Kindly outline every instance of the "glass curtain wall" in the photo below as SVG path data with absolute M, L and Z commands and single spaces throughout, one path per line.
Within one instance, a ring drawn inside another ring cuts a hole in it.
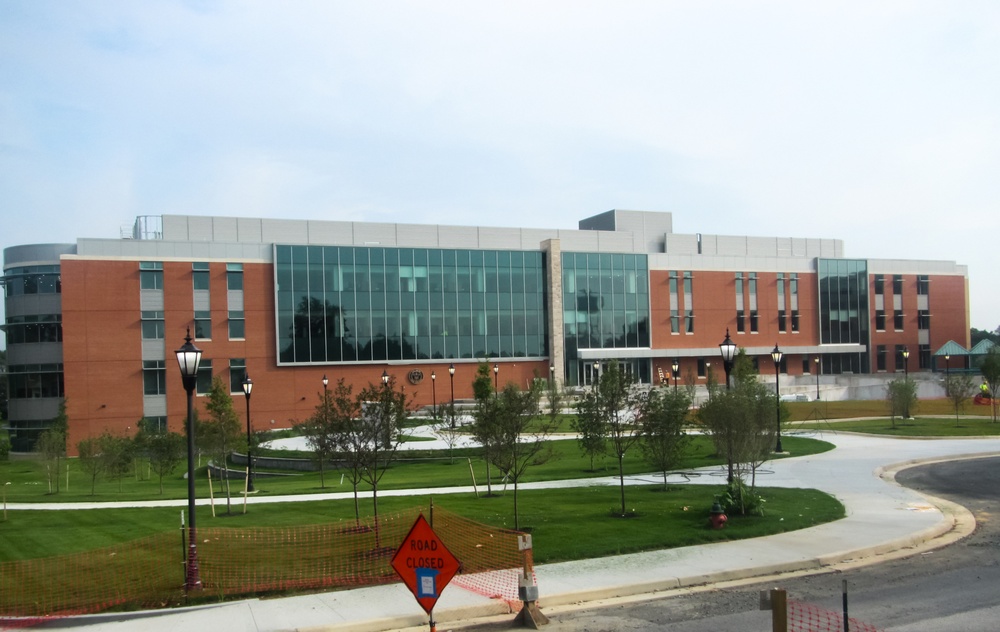
M 563 288 L 563 309 L 567 380 L 572 384 L 588 384 L 595 377 L 593 367 L 580 361 L 579 349 L 646 348 L 650 346 L 649 323 L 650 319 L 648 266 L 646 255 L 600 253 L 562 253 Z M 631 371 L 640 381 L 649 383 L 649 359 L 620 361 L 627 371 Z
M 546 358 L 545 285 L 542 252 L 530 251 L 454 250 L 333 246 L 276 246 L 275 251 L 276 298 L 279 363 L 285 364 L 462 358 Z
M 842 260 L 818 259 L 818 271 L 821 343 L 826 344 L 838 344 L 849 343 L 865 345 L 866 350 L 870 345 L 868 283 L 867 264 L 866 260 Z M 863 353 L 829 354 L 823 356 L 823 373 L 868 373 L 870 364 L 868 352 Z

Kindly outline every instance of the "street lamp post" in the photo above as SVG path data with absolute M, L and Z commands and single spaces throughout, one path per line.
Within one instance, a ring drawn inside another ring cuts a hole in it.
M 451 414 L 450 425 L 451 429 L 455 429 L 455 409 L 454 411 L 455 402 L 454 383 L 455 367 L 454 363 L 451 363 L 448 370 L 450 378 L 451 394 Z
M 8 481 L 3 484 L 3 519 L 5 523 L 7 520 L 7 498 L 6 500 L 7 487 L 11 485 L 11 482 Z
M 498 363 L 495 363 L 493 369 L 495 380 L 495 392 L 499 393 L 498 382 L 499 367 Z
M 595 360 L 593 364 L 593 376 L 594 388 L 597 389 L 599 385 L 600 367 L 600 362 Z
M 776 426 L 777 436 L 775 453 L 782 453 L 780 414 L 780 390 L 779 383 L 780 365 L 783 355 L 776 342 L 776 345 L 770 354 L 775 365 L 776 385 Z
M 901 353 L 904 361 L 904 381 L 907 387 L 906 398 L 904 408 L 904 419 L 910 419 L 909 410 L 909 403 L 910 399 L 908 391 L 909 390 L 908 369 L 908 362 L 909 352 L 908 347 L 904 346 Z
M 674 359 L 671 366 L 673 374 L 674 384 L 674 390 L 677 391 L 678 381 L 678 376 L 680 367 L 678 359 Z
M 431 374 L 432 388 L 432 406 L 433 414 L 435 419 L 435 423 L 437 423 L 437 417 L 436 394 L 436 374 L 433 370 Z
M 247 445 L 247 465 L 248 469 L 247 478 L 247 492 L 254 492 L 253 464 L 252 455 L 252 438 L 250 408 L 251 393 L 253 386 L 253 382 L 246 372 L 245 377 L 242 383 L 242 387 L 245 395 L 246 403 L 246 423 Z
M 554 365 L 550 365 L 549 370 L 550 376 L 549 380 L 550 386 L 551 388 L 554 384 L 554 375 L 555 369 Z
M 816 356 L 814 359 L 815 370 L 816 376 L 816 400 L 819 401 L 820 399 L 820 371 L 821 373 L 820 357 Z
M 190 332 L 188 328 L 184 345 L 175 352 L 182 378 L 183 386 L 187 394 L 187 417 L 186 428 L 187 448 L 188 526 L 188 546 L 185 591 L 201 590 L 202 586 L 199 574 L 196 539 L 195 490 L 194 467 L 194 431 L 193 398 L 202 351 L 192 344 Z
M 730 376 L 733 366 L 733 362 L 737 349 L 737 345 L 731 340 L 728 327 L 724 341 L 719 345 L 724 364 L 724 369 L 726 377 L 726 382 L 727 390 L 730 390 Z
M 945 366 L 946 378 L 947 378 L 949 374 L 950 362 L 950 354 L 946 354 L 944 357 L 945 361 Z

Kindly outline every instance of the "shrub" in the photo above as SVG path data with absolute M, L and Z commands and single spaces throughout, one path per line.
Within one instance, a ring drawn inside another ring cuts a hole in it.
M 755 489 L 748 487 L 742 479 L 736 478 L 728 485 L 726 490 L 719 499 L 722 506 L 727 515 L 747 515 L 764 516 L 764 499 Z

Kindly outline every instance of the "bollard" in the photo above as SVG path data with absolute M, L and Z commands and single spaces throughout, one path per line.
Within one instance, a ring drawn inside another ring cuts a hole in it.
M 529 556 L 526 552 L 532 549 L 531 535 L 518 535 L 518 542 L 519 550 L 523 552 L 524 561 L 523 574 L 519 582 L 519 597 L 524 603 L 514 622 L 520 626 L 535 629 L 550 622 L 537 606 L 538 589 L 534 582 Z

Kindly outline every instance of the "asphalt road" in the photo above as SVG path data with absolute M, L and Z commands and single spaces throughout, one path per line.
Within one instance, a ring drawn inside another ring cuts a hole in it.
M 974 534 L 952 545 L 901 559 L 803 577 L 783 576 L 759 582 L 692 591 L 669 597 L 638 601 L 617 602 L 597 607 L 548 613 L 551 622 L 542 628 L 547 632 L 650 632 L 654 631 L 699 632 L 734 630 L 771 630 L 770 613 L 759 611 L 759 591 L 777 587 L 787 589 L 789 599 L 839 613 L 842 608 L 842 581 L 847 580 L 850 617 L 880 629 L 904 632 L 1000 631 L 1000 521 L 994 518 L 1000 510 L 1000 457 L 949 462 L 913 468 L 899 473 L 896 478 L 902 485 L 956 502 L 970 509 L 978 522 Z M 480 632 L 510 629 L 507 621 L 460 628 Z

